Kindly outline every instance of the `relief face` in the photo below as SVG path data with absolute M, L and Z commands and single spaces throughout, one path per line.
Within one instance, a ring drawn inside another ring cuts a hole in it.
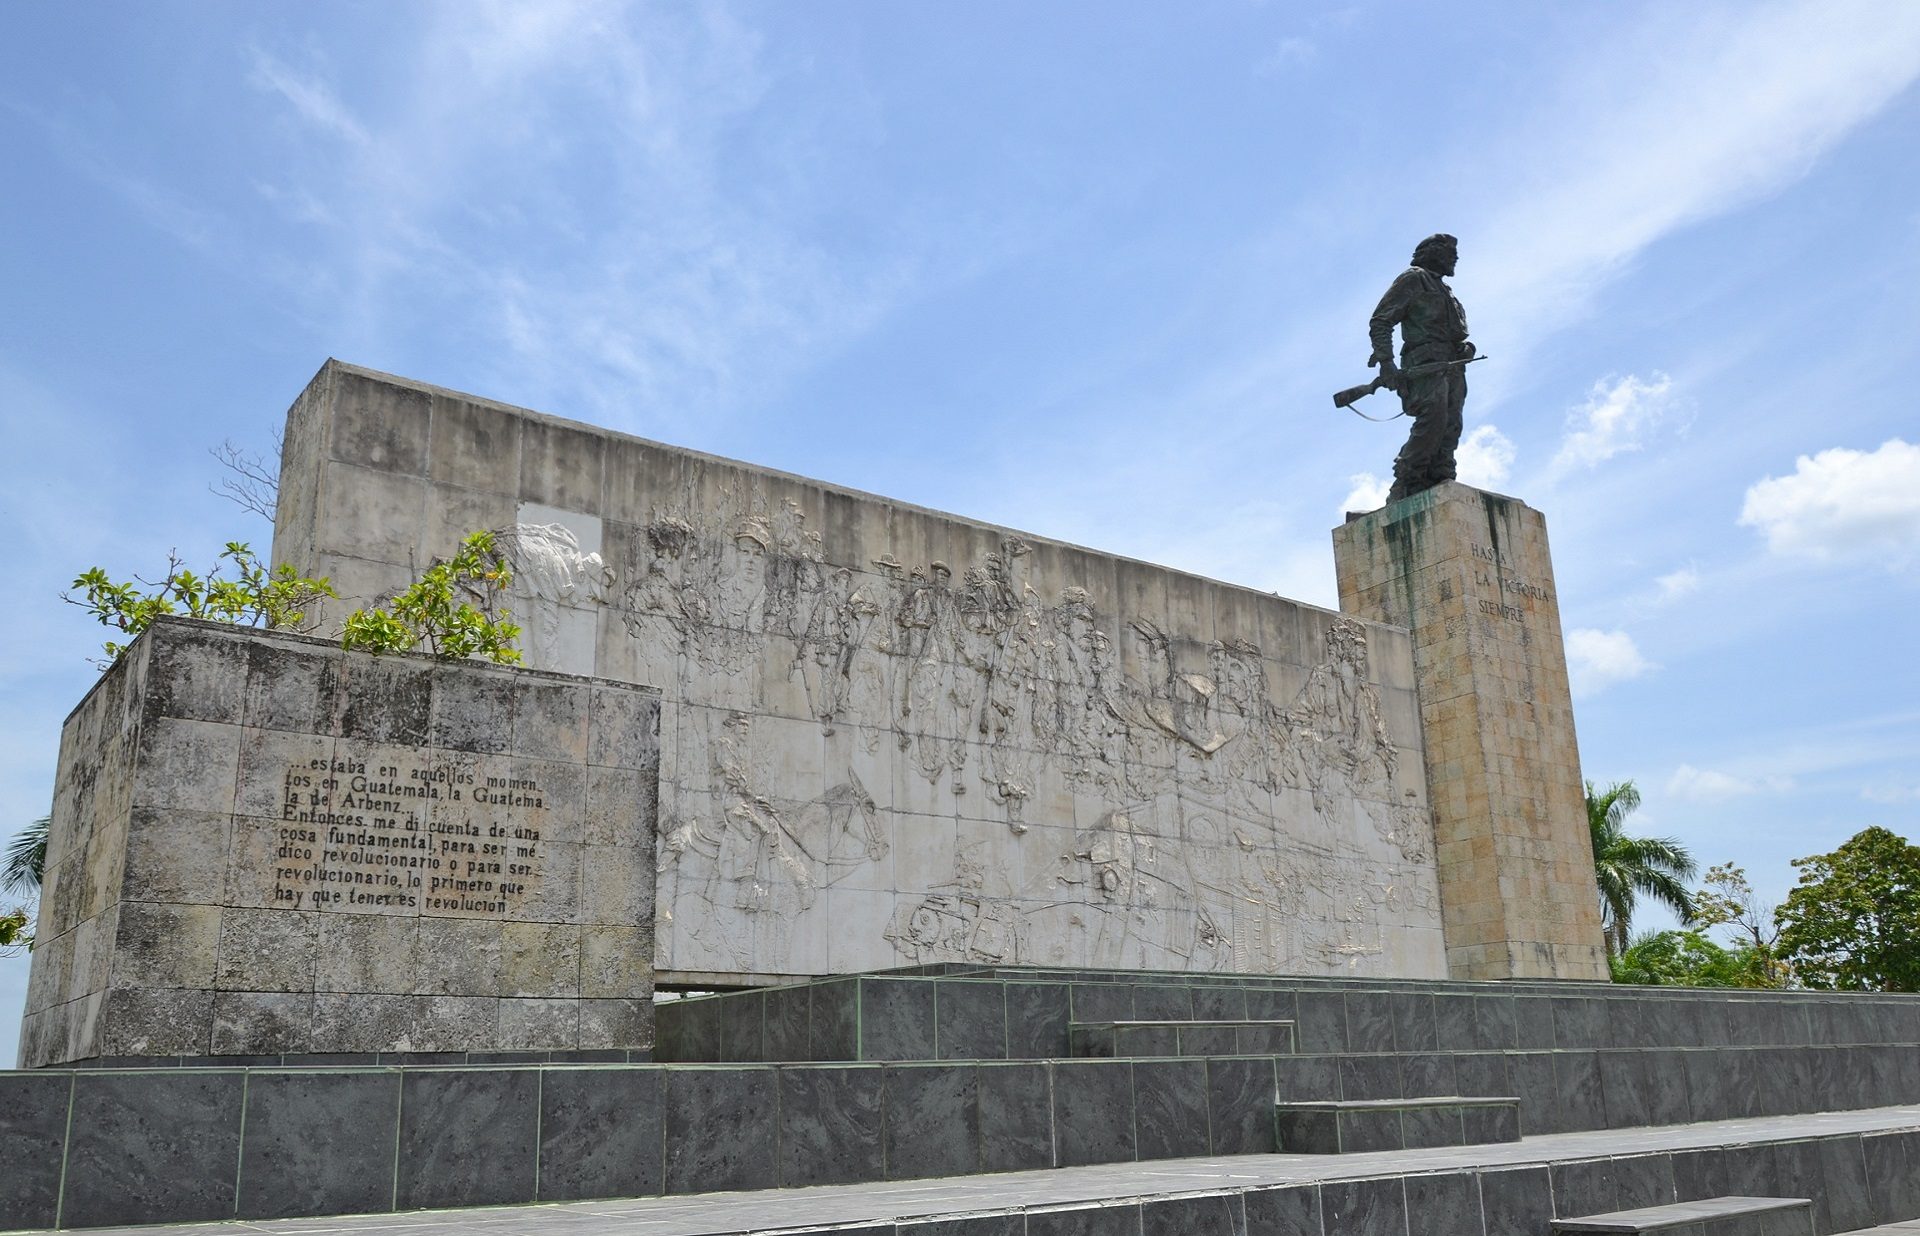
M 1206 643 L 1142 617 L 1120 619 L 1107 599 L 1072 581 L 1035 582 L 1031 547 L 1011 536 L 974 561 L 830 563 L 798 505 L 660 511 L 607 565 L 563 533 L 521 526 L 509 542 L 528 555 L 537 601 L 559 611 L 588 599 L 614 608 L 633 674 L 678 699 L 662 739 L 674 749 L 661 783 L 659 922 L 661 968 L 706 973 L 805 974 L 950 960 L 1257 971 L 1369 969 L 1386 974 L 1440 966 L 1431 820 L 1419 791 L 1406 791 L 1369 669 L 1365 625 L 1336 618 L 1314 664 L 1290 667 L 1241 637 Z

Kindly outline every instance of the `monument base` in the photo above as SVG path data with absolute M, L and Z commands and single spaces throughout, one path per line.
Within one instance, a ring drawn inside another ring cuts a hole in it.
M 1452 976 L 1479 979 L 1546 978 L 1608 980 L 1562 635 L 1544 517 L 1518 500 L 1448 482 L 1347 522 L 1333 533 L 1342 611 L 1370 620 L 1407 627 L 1412 633 L 1415 685 L 1426 746 L 1428 794 L 1434 817 L 1444 938 Z

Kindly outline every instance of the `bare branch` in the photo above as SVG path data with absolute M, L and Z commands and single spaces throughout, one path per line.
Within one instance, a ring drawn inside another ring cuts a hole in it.
M 279 471 L 283 448 L 282 432 L 276 429 L 271 461 L 259 454 L 247 451 L 229 439 L 208 451 L 231 475 L 209 486 L 210 491 L 228 499 L 249 512 L 260 516 L 272 524 L 276 521 Z

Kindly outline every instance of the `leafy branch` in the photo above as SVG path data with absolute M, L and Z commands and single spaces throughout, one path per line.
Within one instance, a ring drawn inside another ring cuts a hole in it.
M 10 955 L 22 948 L 31 949 L 34 937 L 29 929 L 29 914 L 23 906 L 0 914 L 0 956 Z
M 499 603 L 512 578 L 505 555 L 497 548 L 492 532 L 480 531 L 469 535 L 453 558 L 430 565 L 419 580 L 394 597 L 386 606 L 357 610 L 347 618 L 343 631 L 343 647 L 380 654 L 422 649 L 439 659 L 456 660 L 479 656 L 500 664 L 518 664 L 522 655 L 513 645 L 522 630 Z
M 107 640 L 104 645 L 105 659 L 96 663 L 105 669 L 158 618 L 174 615 L 253 626 L 303 631 L 313 628 L 308 613 L 323 597 L 337 597 L 328 579 L 303 577 L 289 564 L 270 570 L 244 542 L 228 542 L 212 569 L 201 575 L 186 568 L 177 552 L 170 552 L 166 574 L 158 582 L 136 576 L 132 582 L 115 582 L 98 566 L 83 572 L 60 598 L 87 611 L 94 619 L 129 636 L 128 641 Z

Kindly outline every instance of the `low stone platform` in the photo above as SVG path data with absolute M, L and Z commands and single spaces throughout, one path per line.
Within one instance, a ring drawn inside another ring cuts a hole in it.
M 1091 1055 L 1086 1026 L 1151 1025 L 1135 1054 L 1158 1057 L 1171 1028 L 1186 1025 L 1201 1033 L 1222 1022 L 1288 1023 L 1295 1050 L 1266 1054 L 1280 1100 L 1378 1100 L 1452 1095 L 1518 1097 L 1526 1134 L 1638 1127 L 1920 1102 L 1920 998 L 1843 993 L 1714 991 L 1555 983 L 1492 983 L 938 966 L 679 1000 L 659 1006 L 656 1059 L 666 1062 L 999 1062 Z
M 1547 1236 L 1552 1220 L 1733 1194 L 1798 1196 L 1811 1199 L 1818 1236 L 1885 1226 L 1888 1233 L 1920 1228 L 1920 1106 L 1633 1131 L 1549 1135 L 1510 1144 L 1321 1157 L 1272 1155 L 1086 1167 L 937 1180 L 342 1218 L 189 1225 L 169 1229 L 178 1236 L 220 1236 L 235 1232 L 434 1236 L 471 1232 L 566 1232 L 581 1236 L 728 1236 L 743 1233 L 857 1232 L 888 1236 L 1181 1236 L 1200 1232 L 1274 1236 Z
M 1282 1113 L 1313 1103 L 1355 1113 L 1354 1134 L 1311 1147 L 1349 1162 L 1378 1147 L 1420 1157 L 1442 1143 L 1465 1143 L 1454 1163 L 1493 1164 L 1516 1137 L 1611 1131 L 1629 1148 L 1649 1137 L 1763 1116 L 1822 1121 L 1890 1103 L 1920 1103 L 1920 998 L 1652 991 L 1571 985 L 1428 984 L 1031 970 L 984 972 L 937 968 L 666 1002 L 658 1006 L 660 1063 L 526 1061 L 273 1059 L 248 1067 L 175 1057 L 116 1069 L 47 1069 L 0 1074 L 0 1224 L 71 1226 L 293 1216 L 891 1182 L 1209 1158 L 1227 1164 L 1304 1146 L 1282 1134 Z M 1073 1057 L 1074 1023 L 1171 1028 L 1182 1055 Z M 1183 1026 L 1204 1038 L 1224 1024 L 1291 1023 L 1310 1047 L 1297 1054 L 1211 1055 L 1211 1041 L 1178 1042 Z M 1811 1195 L 1781 1183 L 1712 1194 Z M 1399 1136 L 1379 1137 L 1377 1112 L 1390 1110 Z M 1903 1162 L 1920 1181 L 1920 1145 Z

